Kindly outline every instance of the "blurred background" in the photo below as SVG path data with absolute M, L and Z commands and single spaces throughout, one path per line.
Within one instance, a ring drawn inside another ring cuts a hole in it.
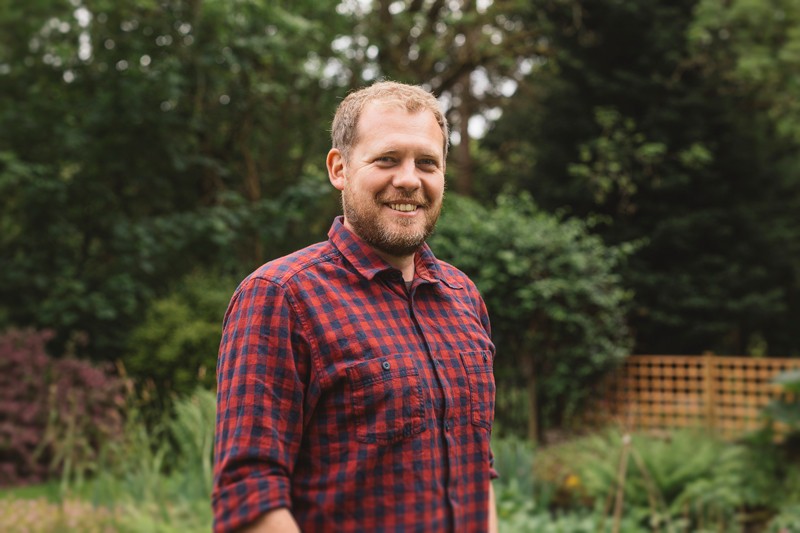
M 533 448 L 580 430 L 585 409 L 596 409 L 595 386 L 632 353 L 796 358 L 800 352 L 800 3 L 792 0 L 0 0 L 0 486 L 25 488 L 0 497 L 0 521 L 23 524 L 27 505 L 59 508 L 51 530 L 93 528 L 141 531 L 208 529 L 208 448 L 212 436 L 214 374 L 222 317 L 237 282 L 262 263 L 325 237 L 341 207 L 324 168 L 334 107 L 349 91 L 382 78 L 420 84 L 438 95 L 452 128 L 446 205 L 431 244 L 438 255 L 473 277 L 488 303 L 498 352 L 495 367 L 498 392 L 495 433 L 518 486 L 500 490 L 503 526 L 510 531 L 599 531 L 607 527 L 700 531 L 711 519 L 680 519 L 706 489 L 649 491 L 641 510 L 613 519 L 610 494 L 621 491 L 616 458 L 597 494 L 585 489 L 587 475 L 532 473 Z M 747 496 L 735 492 L 739 477 L 697 511 L 723 517 L 712 525 L 743 530 L 742 510 L 760 510 L 760 527 L 800 532 L 800 509 L 786 512 L 773 495 L 800 502 L 800 474 L 765 476 L 765 489 Z M 715 441 L 693 479 L 713 486 L 721 453 Z M 767 472 L 784 471 L 792 461 L 761 435 Z M 575 516 L 559 526 L 549 517 L 566 492 Z M 610 436 L 607 444 L 627 460 L 631 450 Z M 706 438 L 692 435 L 685 449 L 700 450 Z

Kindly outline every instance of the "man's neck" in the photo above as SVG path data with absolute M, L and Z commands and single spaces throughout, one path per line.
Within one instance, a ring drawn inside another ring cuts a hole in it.
M 401 271 L 404 281 L 408 282 L 413 281 L 415 270 L 415 254 L 400 257 L 391 255 L 379 250 L 375 249 L 375 252 L 383 259 L 392 266 Z

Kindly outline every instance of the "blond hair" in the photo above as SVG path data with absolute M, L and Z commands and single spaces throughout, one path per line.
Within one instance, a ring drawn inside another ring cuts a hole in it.
M 447 121 L 439 106 L 438 101 L 432 93 L 418 86 L 389 81 L 381 81 L 371 85 L 357 90 L 347 95 L 338 107 L 333 120 L 331 133 L 332 147 L 340 151 L 344 159 L 348 161 L 350 150 L 358 143 L 357 132 L 358 122 L 365 105 L 370 102 L 379 102 L 398 106 L 411 113 L 426 110 L 432 112 L 441 129 L 443 136 L 443 156 L 446 160 L 449 146 L 449 137 Z

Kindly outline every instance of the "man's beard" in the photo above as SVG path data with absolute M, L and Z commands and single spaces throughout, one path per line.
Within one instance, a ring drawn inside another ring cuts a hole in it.
M 435 205 L 427 199 L 420 200 L 418 195 L 405 193 L 398 191 L 385 199 L 383 195 L 376 198 L 356 199 L 350 187 L 345 187 L 342 196 L 342 201 L 345 218 L 356 234 L 375 249 L 395 257 L 402 257 L 414 254 L 433 232 L 441 210 L 441 201 Z M 417 219 L 404 219 L 399 217 L 390 223 L 382 219 L 381 212 L 388 199 L 395 203 L 412 203 L 421 204 L 419 208 L 423 210 L 424 224 L 419 228 Z

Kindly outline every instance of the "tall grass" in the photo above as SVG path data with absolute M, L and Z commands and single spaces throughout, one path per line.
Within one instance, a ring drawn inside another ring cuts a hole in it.
M 98 469 L 96 476 L 85 485 L 75 487 L 78 493 L 88 496 L 96 504 L 120 508 L 122 512 L 121 524 L 126 531 L 170 532 L 175 531 L 209 531 L 212 519 L 210 503 L 215 406 L 215 395 L 210 391 L 198 389 L 191 396 L 175 401 L 173 415 L 155 428 L 148 428 L 140 416 L 131 416 L 125 438 L 106 451 L 104 468 Z

